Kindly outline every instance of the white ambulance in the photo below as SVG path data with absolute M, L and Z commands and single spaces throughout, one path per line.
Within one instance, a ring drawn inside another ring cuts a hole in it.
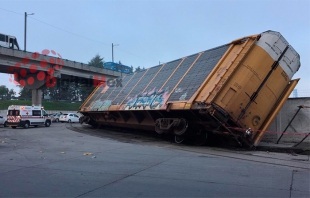
M 39 106 L 28 106 L 16 105 L 12 105 L 8 107 L 7 118 L 7 126 L 11 126 L 13 128 L 19 127 L 28 128 L 29 126 L 33 126 L 36 127 L 40 125 L 44 125 L 48 128 L 51 124 L 51 119 L 47 114 L 43 107 Z

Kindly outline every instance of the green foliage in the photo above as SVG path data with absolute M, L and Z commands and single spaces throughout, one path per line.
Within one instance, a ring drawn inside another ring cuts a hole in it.
M 142 70 L 140 66 L 137 67 L 136 67 L 134 72 L 138 72 L 146 69 L 143 67 Z M 133 67 L 131 66 L 132 71 L 133 71 Z
M 15 97 L 16 91 L 15 93 L 14 89 L 10 89 L 10 91 L 5 85 L 1 85 L 0 88 L 0 99 L 12 99 L 10 98 Z
M 57 83 L 57 85 L 51 88 L 48 88 L 47 91 L 48 94 L 52 100 L 65 100 L 74 101 L 79 100 L 78 93 L 79 92 L 77 83 L 64 80 L 58 80 Z
M 19 96 L 20 95 L 19 97 L 21 98 L 28 99 L 32 97 L 32 91 L 31 90 L 21 86 L 17 86 L 20 88 Z
M 88 87 L 87 85 L 81 84 L 79 86 L 79 95 L 82 101 L 85 101 L 90 94 L 91 94 L 95 87 Z
M 57 79 L 57 85 L 51 88 L 47 88 L 42 90 L 42 96 L 43 100 L 47 96 L 49 96 L 51 100 L 55 100 L 58 101 L 62 100 L 71 101 L 80 101 L 80 100 L 84 101 L 89 95 L 93 90 L 95 87 L 87 85 L 77 82 L 64 79 Z M 10 90 L 3 85 L 1 86 L 0 87 L 0 99 L 10 99 L 16 94 L 13 89 Z M 32 90 L 21 86 L 17 86 L 20 88 L 19 95 L 19 99 L 25 99 L 27 100 L 32 98 Z M 98 53 L 89 63 L 90 66 L 98 67 L 103 68 L 103 63 L 104 65 L 103 57 L 102 59 Z M 121 61 L 118 62 L 121 64 Z
M 134 69 L 133 66 L 131 66 L 130 70 L 130 74 L 131 72 L 132 74 Z
M 16 95 L 16 91 L 15 93 L 14 89 L 10 89 L 8 93 L 8 97 L 11 98 L 15 96 Z
M 89 66 L 100 67 L 98 68 L 103 68 L 104 64 L 104 58 L 101 58 L 99 54 L 98 54 L 93 58 L 92 58 L 90 62 L 88 64 Z
M 49 95 L 51 100 L 60 100 L 77 101 L 81 100 L 84 101 L 94 89 L 94 86 L 89 87 L 91 86 L 82 83 L 72 82 L 64 80 L 63 81 L 59 80 L 58 80 L 57 84 L 55 87 L 49 88 L 47 90 L 47 95 Z
M 0 98 L 4 99 L 5 98 L 8 96 L 9 89 L 4 85 L 1 85 L 0 88 Z
M 141 71 L 141 69 L 139 65 L 136 69 L 135 67 L 135 72 Z

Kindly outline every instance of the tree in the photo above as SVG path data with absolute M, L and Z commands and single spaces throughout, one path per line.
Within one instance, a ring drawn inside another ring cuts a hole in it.
M 87 64 L 90 66 L 98 67 L 99 68 L 103 68 L 104 64 L 104 58 L 101 58 L 99 54 L 98 54 L 93 58 L 92 58 L 90 62 Z
M 76 83 L 65 80 L 60 79 L 57 83 L 57 86 L 51 87 L 53 88 L 48 88 L 47 91 L 49 95 L 52 100 L 70 100 L 68 101 L 76 100 L 77 97 L 76 94 L 79 91 L 76 91 Z
M 88 85 L 83 84 L 79 84 L 79 96 L 82 101 L 85 101 L 90 94 L 91 94 L 95 87 L 91 86 L 93 87 L 89 87 Z
M 15 96 L 16 92 L 15 93 L 14 89 L 10 89 L 8 93 L 9 94 L 7 94 L 10 99 Z
M 60 93 L 60 88 L 57 86 L 53 86 L 55 87 L 47 88 L 46 91 L 48 96 L 49 94 L 50 99 L 53 100 L 60 100 L 60 96 L 59 91 Z
M 131 66 L 130 71 L 130 73 L 133 73 L 133 68 L 134 70 L 133 66 Z
M 45 99 L 45 96 L 48 96 L 47 88 L 40 89 L 42 90 L 42 99 Z
M 26 87 L 18 86 L 20 89 L 19 96 L 20 94 L 19 98 L 28 99 L 30 99 L 32 96 L 32 90 L 30 89 L 24 88 Z
M 57 100 L 76 101 L 80 101 L 80 100 L 84 101 L 94 89 L 94 87 L 89 87 L 89 85 L 81 83 L 81 82 L 72 81 L 64 79 L 60 79 L 58 80 L 57 81 L 57 86 L 55 86 L 46 90 L 46 94 L 48 94 L 52 100 Z M 96 56 L 89 61 L 88 65 L 100 68 L 103 68 L 104 63 L 103 58 L 102 59 L 98 53 Z
M 3 99 L 8 96 L 9 89 L 4 85 L 1 85 L 0 88 L 0 95 L 1 99 Z
M 135 72 L 141 71 L 141 69 L 139 65 L 136 69 L 135 67 Z

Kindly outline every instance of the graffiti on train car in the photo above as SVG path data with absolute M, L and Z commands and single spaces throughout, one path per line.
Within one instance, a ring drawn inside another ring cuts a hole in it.
M 101 107 L 97 110 L 100 111 L 108 110 L 112 103 L 112 100 L 104 100 L 102 103 Z
M 159 90 L 153 89 L 152 91 L 137 94 L 135 97 L 131 98 L 123 105 L 121 109 L 126 110 L 138 110 L 155 109 L 159 109 L 165 106 L 165 102 L 168 96 L 169 92 L 168 90 Z
M 92 111 L 101 111 L 108 110 L 112 103 L 112 100 L 99 100 L 101 99 L 97 100 L 91 104 L 89 109 Z
M 102 103 L 102 101 L 100 100 L 98 100 L 94 102 L 90 105 L 89 109 L 92 111 L 97 111 L 101 105 Z

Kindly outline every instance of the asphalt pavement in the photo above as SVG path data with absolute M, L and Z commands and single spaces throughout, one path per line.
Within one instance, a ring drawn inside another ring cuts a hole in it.
M 309 155 L 301 155 L 294 153 L 280 153 L 268 151 L 250 151 L 211 147 L 200 147 L 189 145 L 179 145 L 168 141 L 145 135 L 111 131 L 100 129 L 92 129 L 76 123 L 72 124 L 66 123 L 54 123 L 49 127 L 43 127 L 23 129 L 0 128 L 0 197 L 310 197 L 310 168 Z

